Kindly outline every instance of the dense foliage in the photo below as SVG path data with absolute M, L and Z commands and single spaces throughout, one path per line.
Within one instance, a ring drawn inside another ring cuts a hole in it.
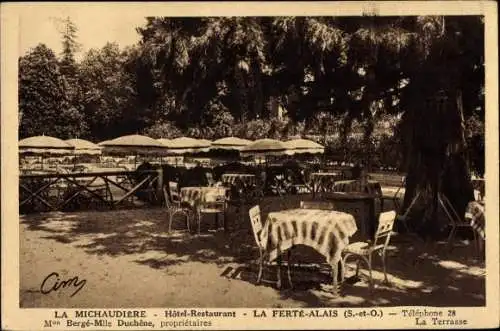
M 122 50 L 114 43 L 88 51 L 78 63 L 75 59 L 78 30 L 69 19 L 63 21 L 66 27 L 62 32 L 63 52 L 59 58 L 43 44 L 38 46 L 19 59 L 20 137 L 43 134 L 66 138 L 77 136 L 98 141 L 129 133 L 142 133 L 157 137 L 171 138 L 183 135 L 213 139 L 231 135 L 252 139 L 267 137 L 284 139 L 294 136 L 309 135 L 330 146 L 335 153 L 355 159 L 357 155 L 366 155 L 360 162 L 397 166 L 407 170 L 411 163 L 419 169 L 425 165 L 413 162 L 416 155 L 427 155 L 418 162 L 428 163 L 425 167 L 442 167 L 444 155 L 450 150 L 467 152 L 471 163 L 481 173 L 484 133 L 484 26 L 481 16 L 411 17 L 215 17 L 181 18 L 149 17 L 137 31 L 141 38 L 138 44 Z M 278 105 L 287 110 L 282 120 L 273 116 Z M 385 136 L 376 132 L 380 124 L 391 123 Z M 441 91 L 442 99 L 435 94 Z

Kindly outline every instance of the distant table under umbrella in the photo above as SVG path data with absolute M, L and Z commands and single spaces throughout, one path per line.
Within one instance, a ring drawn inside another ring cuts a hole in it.
M 272 156 L 281 156 L 286 155 L 287 147 L 284 143 L 278 140 L 272 139 L 259 139 L 248 145 L 242 148 L 240 152 L 242 156 L 246 156 L 263 157 L 265 158 L 267 164 L 267 157 Z
M 102 148 L 98 145 L 91 142 L 87 140 L 75 138 L 76 139 L 69 139 L 65 141 L 74 147 L 74 154 L 79 155 L 101 155 L 102 151 Z
M 74 153 L 74 166 L 76 166 L 77 160 L 77 156 L 87 155 L 100 156 L 102 153 L 102 147 L 87 140 L 75 138 L 76 139 L 69 139 L 65 141 L 74 147 L 73 155 Z
M 19 150 L 19 154 L 24 155 L 35 155 L 41 157 L 41 174 L 30 170 L 28 174 L 25 169 L 21 169 L 21 175 L 19 178 L 19 196 L 21 202 L 39 200 L 48 205 L 48 201 L 54 194 L 59 195 L 59 185 L 56 186 L 58 179 L 30 178 L 25 178 L 34 175 L 45 175 L 49 173 L 48 171 L 43 171 L 43 157 L 47 155 L 55 155 L 59 156 L 71 154 L 74 150 L 73 146 L 62 140 L 54 137 L 41 135 L 43 136 L 34 136 L 20 140 L 18 144 Z
M 185 156 L 185 155 L 201 153 L 210 152 L 211 141 L 202 139 L 198 139 L 187 137 L 180 137 L 175 139 L 165 140 L 167 139 L 162 140 L 161 139 L 162 143 L 166 148 L 168 155 Z
M 250 140 L 235 137 L 227 137 L 216 140 L 212 142 L 210 150 L 210 156 L 217 158 L 219 157 L 226 160 L 236 160 L 240 158 L 240 153 L 241 149 L 253 142 Z
M 75 148 L 70 144 L 58 138 L 47 136 L 41 135 L 43 136 L 35 136 L 23 139 L 18 142 L 19 154 L 26 155 L 37 155 L 41 157 L 41 166 L 43 170 L 43 156 L 48 155 L 65 155 L 73 153 Z
M 241 150 L 246 146 L 250 145 L 253 142 L 250 140 L 244 139 L 231 136 L 232 137 L 227 137 L 223 138 L 213 141 L 211 145 L 213 150 L 214 149 L 231 150 L 235 150 L 239 151 Z
M 116 154 L 135 155 L 135 165 L 137 164 L 137 155 L 165 155 L 167 152 L 167 147 L 155 139 L 145 136 L 135 134 L 137 135 L 128 135 L 102 142 L 99 145 L 103 147 L 103 153 Z
M 207 140 L 191 138 L 189 137 L 182 137 L 178 138 L 172 139 L 165 143 L 169 153 L 179 155 L 194 153 L 199 152 L 208 152 L 211 146 L 211 142 Z
M 303 154 L 324 154 L 325 147 L 311 140 L 305 139 L 294 139 L 285 142 L 287 149 L 286 154 L 290 155 Z

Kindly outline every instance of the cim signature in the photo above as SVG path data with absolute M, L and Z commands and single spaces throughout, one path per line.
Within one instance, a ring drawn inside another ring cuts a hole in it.
M 86 279 L 79 280 L 78 276 L 76 276 L 67 280 L 60 280 L 58 272 L 52 272 L 44 279 L 40 287 L 40 292 L 43 294 L 49 294 L 50 292 L 59 290 L 61 288 L 65 288 L 71 286 L 75 287 L 76 289 L 71 296 L 72 297 L 77 293 L 84 287 L 86 283 Z

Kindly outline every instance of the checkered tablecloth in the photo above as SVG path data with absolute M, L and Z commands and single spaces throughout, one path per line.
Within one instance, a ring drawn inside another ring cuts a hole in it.
M 214 202 L 221 198 L 221 197 L 225 197 L 227 189 L 223 187 L 182 187 L 180 193 L 181 201 L 189 204 L 194 207 L 198 205 L 203 202 Z
M 466 221 L 469 221 L 473 229 L 481 236 L 484 241 L 485 237 L 485 213 L 484 208 L 479 202 L 473 201 L 468 204 L 466 211 L 465 216 Z
M 278 257 L 278 252 L 282 252 L 295 245 L 301 244 L 311 247 L 324 256 L 329 264 L 333 266 L 340 261 L 342 250 L 349 244 L 349 239 L 357 230 L 355 219 L 352 215 L 338 211 L 311 209 L 292 209 L 282 211 L 269 213 L 265 224 L 261 233 L 261 242 L 265 242 L 265 249 L 269 252 L 271 261 Z
M 364 184 L 358 180 L 347 180 L 343 181 L 339 181 L 335 182 L 333 189 L 337 192 L 343 192 L 347 193 L 352 192 L 361 192 L 366 193 L 371 195 L 382 196 L 382 189 L 380 183 L 376 181 L 368 181 Z
M 222 177 L 222 182 L 226 184 L 234 185 L 235 183 L 238 179 L 246 186 L 251 185 L 255 185 L 256 183 L 256 176 L 252 174 L 235 174 L 229 173 L 227 174 L 223 174 Z

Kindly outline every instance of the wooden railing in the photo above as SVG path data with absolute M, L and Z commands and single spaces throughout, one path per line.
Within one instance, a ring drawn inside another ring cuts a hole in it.
M 164 200 L 162 196 L 163 175 L 162 169 L 145 171 L 124 171 L 77 173 L 60 173 L 19 175 L 19 207 L 21 213 L 94 208 L 99 209 L 112 209 L 123 205 L 135 206 L 142 204 L 157 204 Z

